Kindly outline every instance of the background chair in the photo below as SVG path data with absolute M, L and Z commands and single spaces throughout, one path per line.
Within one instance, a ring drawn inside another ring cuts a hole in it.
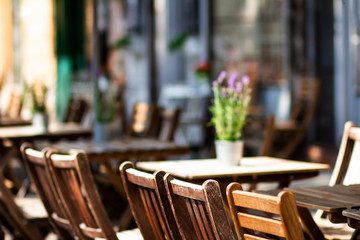
M 257 116 L 249 116 L 245 125 L 243 129 L 243 136 L 245 147 L 245 151 L 244 156 L 270 156 L 272 153 L 272 148 L 274 133 L 274 128 L 275 118 L 272 114 L 265 118 Z
M 152 175 L 147 173 L 136 170 L 131 162 L 123 162 L 120 167 L 120 171 L 124 187 L 131 210 L 137 224 L 145 240 L 146 239 L 181 239 L 181 237 L 176 224 L 167 195 L 164 182 L 164 177 L 165 173 L 161 171 L 157 172 Z
M 21 116 L 21 112 L 23 104 L 23 99 L 22 93 L 21 93 L 18 91 L 12 91 L 10 95 L 9 101 L 5 114 L 6 117 L 13 118 L 20 118 Z
M 274 239 L 265 234 L 268 234 L 293 240 L 305 240 L 301 225 L 294 196 L 291 192 L 285 191 L 280 192 L 277 197 L 251 192 L 247 192 L 243 191 L 241 185 L 237 183 L 232 183 L 227 188 L 227 197 L 231 215 L 239 239 Z M 260 211 L 266 213 L 267 215 L 262 215 L 258 212 L 254 213 L 252 210 Z M 280 219 L 273 218 L 274 214 L 280 215 Z
M 69 100 L 68 108 L 66 113 L 65 122 L 69 122 L 82 123 L 83 120 L 89 109 L 89 105 L 86 100 L 78 97 L 71 97 L 70 102 Z
M 289 121 L 282 123 L 275 123 L 275 145 L 277 153 L 275 154 L 279 157 L 284 158 L 293 158 L 294 154 L 304 140 L 309 127 L 311 122 L 314 117 L 317 107 L 320 94 L 320 81 L 317 79 L 305 79 L 300 82 L 299 90 L 294 101 L 291 112 Z
M 158 112 L 159 110 L 157 125 L 153 127 L 155 128 L 155 132 L 153 137 L 162 141 L 174 141 L 176 132 L 178 129 L 180 121 L 182 109 L 180 108 L 176 108 L 172 110 L 168 110 L 168 109 L 162 107 L 158 107 Z
M 32 146 L 28 143 L 24 143 L 21 147 L 21 151 L 23 158 L 27 171 L 30 176 L 32 183 L 34 183 L 37 192 L 48 214 L 50 222 L 54 228 L 56 233 L 60 239 L 64 239 L 64 240 L 73 238 L 77 235 L 76 233 L 76 229 L 73 228 L 57 194 L 53 181 L 46 170 L 45 151 L 40 152 L 32 148 Z
M 87 157 L 85 153 L 80 151 L 77 151 L 70 154 L 58 154 L 54 151 L 47 151 L 46 156 L 48 170 L 52 177 L 57 191 L 61 201 L 69 218 L 70 222 L 76 224 L 73 226 L 79 233 L 79 239 L 93 239 L 97 238 L 114 239 L 143 239 L 138 230 L 132 231 L 125 231 L 120 233 L 116 233 L 106 213 L 96 188 Z
M 152 135 L 153 133 L 151 132 L 154 127 L 158 121 L 159 113 L 157 106 L 146 104 L 148 103 L 138 102 L 140 103 L 136 103 L 133 110 L 133 114 L 130 121 L 128 126 L 127 129 L 126 135 L 132 137 L 147 137 Z
M 220 240 L 235 239 L 227 218 L 218 183 L 214 180 L 208 180 L 201 185 L 197 185 L 174 179 L 171 175 L 167 174 L 165 176 L 165 184 L 168 194 L 174 216 L 181 235 L 183 239 L 216 239 Z

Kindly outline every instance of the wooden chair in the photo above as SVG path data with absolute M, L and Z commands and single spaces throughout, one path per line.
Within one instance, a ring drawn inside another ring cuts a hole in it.
M 337 157 L 336 161 L 335 166 L 330 177 L 329 186 L 333 186 L 339 184 L 347 185 L 360 183 L 359 173 L 360 169 L 360 162 L 358 161 L 360 157 L 360 127 L 357 127 L 354 123 L 349 121 L 345 123 L 344 130 Z M 321 229 L 323 229 L 324 234 L 327 239 L 340 238 L 336 233 L 336 232 L 340 231 L 340 224 L 332 224 L 326 219 L 326 215 L 322 211 L 318 210 L 315 215 L 314 219 Z M 341 228 L 343 235 L 341 239 L 349 239 L 352 234 L 352 229 L 348 228 L 345 223 Z M 342 216 L 338 216 L 340 222 L 345 220 Z M 336 219 L 332 219 L 332 221 L 337 221 Z
M 279 147 L 277 155 L 282 158 L 291 158 L 299 146 L 305 138 L 306 133 L 313 118 L 318 104 L 320 93 L 320 81 L 316 79 L 308 80 L 310 79 L 306 79 L 301 82 L 299 93 L 298 93 L 293 105 L 290 120 L 286 122 L 280 123 L 275 124 L 275 132 L 277 136 L 277 146 Z
M 6 222 L 5 224 L 9 227 L 15 237 L 19 237 L 21 239 L 25 239 L 34 240 L 43 239 L 47 233 L 51 231 L 52 229 L 48 219 L 48 216 L 40 199 L 38 198 L 16 198 L 9 189 L 5 186 L 4 182 L 5 180 L 1 172 L 0 174 L 0 214 L 2 217 L 2 221 Z
M 89 108 L 89 106 L 86 100 L 78 97 L 71 97 L 70 101 L 69 102 L 67 111 L 65 119 L 65 122 L 70 122 L 81 123 L 83 119 Z
M 149 240 L 156 239 L 160 240 L 163 239 L 181 239 L 181 237 L 176 224 L 167 195 L 164 182 L 164 178 L 165 172 L 159 171 L 153 174 L 150 174 L 136 170 L 131 162 L 123 162 L 120 167 L 120 171 L 124 187 L 131 210 L 137 224 L 144 238 Z
M 6 110 L 5 115 L 6 116 L 10 118 L 20 118 L 22 108 L 23 104 L 22 94 L 18 92 L 14 91 L 13 91 L 10 96 L 9 102 Z
M 278 194 L 278 196 L 273 196 L 250 192 L 243 191 L 241 185 L 237 183 L 233 183 L 227 186 L 227 197 L 231 215 L 233 220 L 238 237 L 243 240 L 258 240 L 273 239 L 268 234 L 293 240 L 305 240 L 301 225 L 299 215 L 294 197 L 292 193 L 288 191 L 283 191 Z M 279 215 L 280 219 L 273 218 L 274 214 Z M 265 213 L 265 216 L 260 215 L 258 211 Z
M 360 210 L 358 209 L 347 209 L 342 212 L 343 216 L 347 217 L 348 218 L 347 222 L 349 226 L 355 229 L 357 230 L 353 233 L 351 240 L 352 239 L 358 239 L 358 238 L 360 235 Z
M 68 216 L 65 211 L 61 203 L 56 191 L 54 191 L 55 187 L 52 179 L 49 175 L 46 169 L 45 150 L 41 152 L 36 150 L 29 143 L 25 143 L 21 145 L 21 151 L 25 165 L 32 181 L 35 185 L 38 195 L 43 203 L 46 210 L 48 214 L 50 222 L 54 228 L 56 233 L 60 238 L 65 240 L 73 238 L 77 235 L 76 233 L 76 229 L 73 228 Z
M 139 230 L 125 231 L 120 233 L 116 233 L 106 213 L 96 188 L 87 157 L 85 153 L 80 151 L 75 151 L 69 154 L 59 154 L 52 150 L 51 150 L 46 153 L 46 157 L 48 169 L 52 177 L 57 191 L 61 201 L 64 206 L 65 210 L 69 217 L 70 222 L 76 224 L 72 227 L 76 228 L 79 233 L 78 237 L 81 239 L 93 239 L 97 238 L 114 239 L 142 239 Z
M 157 125 L 156 124 L 158 120 L 158 110 L 156 106 L 145 103 L 140 102 L 135 104 L 133 112 L 133 115 L 129 125 L 127 129 L 127 134 L 125 135 L 132 137 L 147 137 L 152 134 L 152 128 Z
M 159 130 L 157 136 L 158 139 L 164 141 L 174 141 L 175 135 L 180 123 L 181 111 L 183 111 L 179 108 L 177 108 L 173 110 L 172 111 L 164 109 L 160 112 L 160 125 Z
M 243 137 L 245 145 L 245 156 L 270 156 L 272 153 L 272 149 L 274 130 L 275 117 L 271 114 L 266 118 L 255 116 L 249 116 L 243 130 Z
M 169 174 L 165 174 L 165 184 L 174 216 L 182 238 L 185 239 L 219 239 L 217 240 L 235 239 L 227 218 L 223 201 L 221 195 L 218 183 L 214 180 L 208 180 L 201 185 L 197 185 L 175 179 Z

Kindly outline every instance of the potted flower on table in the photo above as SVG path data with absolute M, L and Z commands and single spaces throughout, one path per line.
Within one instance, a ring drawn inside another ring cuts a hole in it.
M 247 108 L 251 99 L 251 89 L 249 85 L 250 81 L 248 76 L 239 77 L 237 73 L 232 74 L 228 79 L 227 74 L 224 70 L 213 83 L 214 99 L 213 104 L 210 108 L 212 115 L 211 124 L 215 126 L 216 134 L 217 138 L 215 143 L 217 159 L 223 164 L 230 165 L 239 165 L 243 151 L 243 142 L 241 138 L 242 129 L 245 123 L 247 115 Z
M 42 82 L 38 80 L 36 80 L 29 88 L 31 96 L 32 102 L 32 123 L 35 128 L 46 131 L 48 129 L 49 119 L 47 112 L 46 103 L 48 89 L 46 85 Z

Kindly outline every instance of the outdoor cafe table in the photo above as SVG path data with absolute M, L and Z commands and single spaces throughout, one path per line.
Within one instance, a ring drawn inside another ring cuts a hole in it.
M 308 209 L 318 209 L 323 211 L 326 213 L 329 220 L 334 223 L 346 223 L 348 218 L 342 215 L 344 209 L 360 208 L 360 184 L 355 184 L 346 186 L 345 185 L 325 186 L 308 187 L 286 188 L 284 189 L 290 191 L 294 194 L 298 208 L 300 216 L 304 225 L 313 236 L 313 239 L 325 239 L 321 231 L 315 223 Z M 276 194 L 276 191 L 272 191 L 273 194 Z
M 63 141 L 52 146 L 60 150 L 65 150 L 76 149 L 85 151 L 89 161 L 92 162 L 96 162 L 103 166 L 106 174 L 110 183 L 114 185 L 124 199 L 127 199 L 123 187 L 121 178 L 118 169 L 119 165 L 124 161 L 128 160 L 153 159 L 164 159 L 171 156 L 176 156 L 186 154 L 189 150 L 188 146 L 184 146 L 173 143 L 154 139 L 136 138 L 125 138 L 121 139 L 97 143 L 98 142 L 89 141 L 67 142 Z M 121 220 L 118 225 L 121 227 L 126 227 L 132 218 L 131 212 L 128 205 L 127 208 L 122 214 Z M 113 168 L 112 164 L 113 160 L 117 163 L 116 168 Z M 99 180 L 98 176 L 94 175 L 96 179 Z
M 47 131 L 35 128 L 31 125 L 19 126 L 9 126 L 0 128 L 0 147 L 1 151 L 0 162 L 0 171 L 4 170 L 12 156 L 18 153 L 21 144 L 26 141 L 29 142 L 33 142 L 36 140 L 57 141 L 63 139 L 72 139 L 87 138 L 92 136 L 92 130 L 89 128 L 85 128 L 75 123 L 51 123 L 49 126 Z M 13 175 L 13 180 L 19 188 L 22 184 Z
M 5 116 L 1 116 L 0 119 L 0 127 L 18 126 L 20 126 L 31 125 L 33 121 L 20 118 L 13 118 Z
M 243 157 L 239 166 L 234 166 L 220 165 L 216 159 L 179 160 L 173 161 L 158 161 L 138 162 L 136 165 L 137 168 L 147 171 L 154 172 L 158 170 L 162 170 L 171 174 L 175 177 L 185 180 L 200 184 L 208 179 L 214 179 L 218 181 L 223 193 L 228 183 L 235 181 L 242 183 L 250 183 L 254 184 L 262 182 L 278 182 L 281 188 L 289 185 L 291 181 L 296 180 L 309 178 L 317 176 L 320 170 L 325 170 L 330 167 L 326 164 L 312 163 L 282 159 L 270 157 L 261 156 L 259 157 Z
M 85 151 L 90 162 L 94 161 L 103 166 L 112 184 L 119 190 L 121 194 L 125 196 L 123 190 L 122 181 L 118 172 L 118 166 L 115 170 L 110 162 L 114 159 L 119 166 L 124 161 L 133 159 L 137 160 L 146 159 L 154 160 L 155 159 L 164 159 L 173 156 L 185 155 L 189 150 L 188 146 L 179 145 L 172 142 L 162 141 L 154 139 L 138 138 L 122 138 L 124 139 L 113 140 L 105 142 L 81 141 L 74 142 L 70 141 L 63 141 L 52 146 L 56 148 L 62 150 L 76 149 Z

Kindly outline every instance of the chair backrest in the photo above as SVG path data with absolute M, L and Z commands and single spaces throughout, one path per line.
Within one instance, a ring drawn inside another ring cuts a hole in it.
M 10 190 L 4 185 L 5 179 L 0 172 L 0 213 L 3 218 L 11 227 L 15 231 L 16 235 L 20 236 L 24 239 L 28 239 L 33 240 L 42 239 L 42 235 L 39 228 L 36 224 L 31 221 L 31 219 L 27 218 L 15 202 L 15 198 Z
M 165 172 L 159 171 L 152 175 L 147 173 L 136 170 L 131 162 L 124 162 L 120 167 L 120 171 L 124 187 L 131 210 L 137 224 L 144 238 L 149 240 L 154 239 L 181 239 L 171 208 L 170 203 L 168 199 L 164 182 L 164 178 Z
M 18 92 L 14 91 L 13 91 L 10 96 L 9 103 L 7 107 L 5 115 L 11 118 L 16 118 L 20 117 L 23 104 L 22 94 Z
M 234 239 L 234 236 L 227 218 L 223 201 L 221 195 L 218 183 L 214 180 L 208 180 L 201 185 L 193 184 L 179 180 L 173 178 L 170 174 L 165 174 L 165 185 L 167 190 L 173 213 L 181 235 L 183 239 L 215 239 L 219 240 Z
M 295 98 L 290 115 L 291 120 L 293 120 L 301 124 L 304 130 L 306 130 L 310 124 L 315 114 L 319 99 L 320 95 L 320 89 L 321 85 L 319 79 L 303 79 L 300 83 L 299 90 Z
M 160 113 L 160 124 L 158 136 L 158 139 L 164 141 L 174 141 L 176 131 L 177 131 L 180 122 L 181 112 L 182 110 L 179 108 L 177 108 L 173 110 L 169 110 L 163 109 Z
M 275 118 L 272 114 L 265 118 L 256 116 L 249 116 L 245 125 L 243 129 L 243 137 L 245 145 L 245 150 L 246 150 L 245 154 L 247 154 L 247 150 L 251 156 L 270 156 L 272 153 L 272 149 L 274 134 Z
M 67 111 L 65 119 L 65 122 L 72 122 L 81 123 L 84 117 L 88 110 L 89 106 L 86 100 L 78 97 L 72 97 L 69 102 Z
M 55 186 L 65 210 L 69 217 L 71 222 L 75 224 L 74 228 L 76 228 L 79 233 L 78 237 L 81 239 L 93 239 L 98 238 L 117 239 L 115 232 L 102 204 L 100 197 L 98 194 L 88 161 L 85 153 L 80 151 L 75 151 L 69 154 L 59 154 L 52 150 L 49 150 L 46 154 L 46 158 L 48 165 L 48 169 L 53 179 Z
M 127 129 L 127 136 L 138 137 L 144 137 L 148 136 L 151 131 L 152 127 L 156 124 L 158 116 L 157 117 L 158 110 L 157 112 L 157 107 L 152 105 L 147 104 L 147 103 L 140 102 L 135 104 L 132 117 L 130 121 L 130 124 Z
M 360 128 L 355 126 L 354 122 L 345 122 L 344 130 L 338 154 L 334 169 L 331 176 L 329 184 L 331 186 L 338 184 L 342 184 L 347 185 L 352 184 L 356 184 L 360 183 L 359 170 L 360 172 L 360 160 L 359 162 L 360 154 Z
M 32 181 L 35 185 L 37 193 L 44 205 L 49 217 L 49 220 L 56 232 L 61 239 L 68 239 L 76 235 L 75 230 L 72 226 L 67 215 L 64 210 L 56 191 L 55 192 L 55 187 L 51 177 L 50 177 L 46 168 L 45 154 L 46 150 L 40 151 L 33 149 L 32 145 L 28 143 L 21 144 L 21 151 L 24 162 L 25 165 Z
M 227 197 L 230 211 L 235 227 L 239 239 L 247 240 L 254 239 L 260 240 L 271 239 L 266 237 L 266 234 L 274 235 L 280 237 L 291 240 L 305 240 L 301 225 L 299 215 L 294 197 L 292 193 L 288 191 L 283 191 L 278 194 L 278 196 L 271 196 L 263 194 L 251 192 L 246 192 L 242 190 L 242 186 L 238 183 L 233 183 L 227 186 Z M 280 219 L 273 217 L 276 215 L 280 215 Z

